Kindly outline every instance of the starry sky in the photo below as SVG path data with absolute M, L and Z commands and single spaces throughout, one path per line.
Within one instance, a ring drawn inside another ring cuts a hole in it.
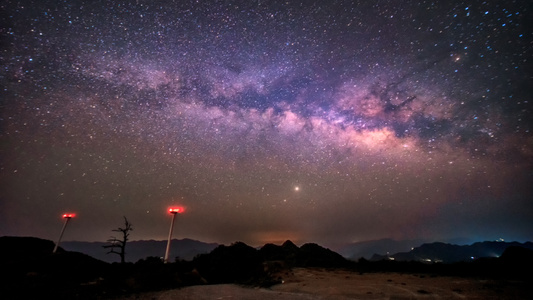
M 187 209 L 176 218 L 174 237 L 230 244 L 238 240 L 253 245 L 288 240 L 329 244 L 386 238 L 442 240 L 461 237 L 473 241 L 499 239 L 524 241 L 533 239 L 533 121 L 533 4 L 529 1 L 441 1 L 437 0 L 315 1 L 77 1 L 3 0 L 1 12 L 0 210 L 0 235 L 33 236 L 56 240 L 63 223 L 61 215 L 67 211 L 78 214 L 69 224 L 63 240 L 106 241 L 123 222 L 123 215 L 133 224 L 132 240 L 166 239 L 171 217 L 165 210 L 174 205 Z

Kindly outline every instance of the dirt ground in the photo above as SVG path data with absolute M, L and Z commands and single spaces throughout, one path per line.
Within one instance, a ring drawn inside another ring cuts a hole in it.
M 525 282 L 485 280 L 470 278 L 433 276 L 414 274 L 386 273 L 370 273 L 362 274 L 340 270 L 308 269 L 295 269 L 279 275 L 283 278 L 283 283 L 267 288 L 252 288 L 229 284 L 196 286 L 159 292 L 149 293 L 132 296 L 124 299 L 156 300 L 189 299 L 201 300 L 206 299 L 307 299 L 533 299 L 533 292 Z

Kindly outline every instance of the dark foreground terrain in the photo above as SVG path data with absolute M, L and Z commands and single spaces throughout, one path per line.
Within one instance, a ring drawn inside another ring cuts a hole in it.
M 532 285 L 533 251 L 519 247 L 510 247 L 498 258 L 484 259 L 452 264 L 409 262 L 386 260 L 373 262 L 362 259 L 356 262 L 347 260 L 338 254 L 315 244 L 308 244 L 298 247 L 288 240 L 282 246 L 267 244 L 258 250 L 243 243 L 236 243 L 229 246 L 219 246 L 208 254 L 202 254 L 189 261 L 178 261 L 164 265 L 158 257 L 148 257 L 135 263 L 109 264 L 80 253 L 60 250 L 55 254 L 51 254 L 54 244 L 50 241 L 34 238 L 0 237 L 1 260 L 0 265 L 1 299 L 121 299 L 215 299 L 229 297 L 236 299 L 394 299 L 442 298 L 449 299 L 533 299 Z

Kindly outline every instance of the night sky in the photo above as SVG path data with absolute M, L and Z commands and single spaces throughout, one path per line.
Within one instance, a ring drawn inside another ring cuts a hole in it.
M 62 213 L 77 213 L 68 226 L 63 240 L 106 241 L 127 216 L 134 229 L 130 239 L 166 239 L 171 218 L 166 210 L 173 205 L 185 206 L 186 212 L 177 216 L 174 237 L 230 244 L 238 240 L 253 245 L 289 240 L 328 244 L 385 238 L 442 240 L 461 237 L 472 241 L 500 239 L 522 241 L 533 240 L 533 98 L 533 4 L 529 1 L 399 1 L 77 1 L 7 0 L 1 7 L 0 235 L 32 236 L 56 240 L 63 224 Z

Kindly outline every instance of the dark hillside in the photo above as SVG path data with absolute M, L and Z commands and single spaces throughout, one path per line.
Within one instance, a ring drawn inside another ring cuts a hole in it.
M 301 267 L 312 267 L 335 268 L 347 267 L 350 266 L 349 261 L 339 254 L 329 249 L 325 248 L 313 243 L 308 243 L 301 246 L 299 252 L 297 256 L 297 265 Z
M 54 249 L 55 243 L 49 240 L 46 240 L 33 237 L 2 236 L 0 239 L 0 260 L 1 262 L 40 258 L 50 255 Z M 63 250 L 60 246 L 57 251 L 62 252 Z
M 233 282 L 244 283 L 251 283 L 251 281 L 258 280 L 266 276 L 263 267 L 263 261 L 258 251 L 252 247 L 241 242 L 237 242 L 229 246 L 220 245 L 210 253 L 197 256 L 193 261 L 194 266 L 196 267 L 202 277 L 206 279 L 208 283 L 229 283 Z
M 53 294 L 60 298 L 78 297 L 75 295 L 80 292 L 80 285 L 88 286 L 97 282 L 102 275 L 108 272 L 109 265 L 84 254 L 73 252 L 67 252 L 60 248 L 53 254 L 54 243 L 50 241 L 31 237 L 0 237 L 0 244 L 1 254 L 0 267 L 1 271 L 0 284 L 8 299 L 42 298 L 42 295 Z

